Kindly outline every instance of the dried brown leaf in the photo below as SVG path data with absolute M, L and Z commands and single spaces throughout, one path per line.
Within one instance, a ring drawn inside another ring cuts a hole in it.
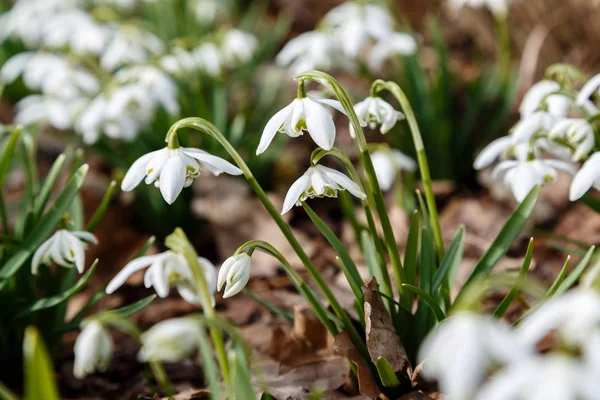
M 374 398 L 378 397 L 381 392 L 376 381 L 371 374 L 369 369 L 363 361 L 360 354 L 352 342 L 349 336 L 346 332 L 342 332 L 336 336 L 333 347 L 335 352 L 351 360 L 357 367 L 357 376 L 359 387 L 359 392 L 364 395 Z

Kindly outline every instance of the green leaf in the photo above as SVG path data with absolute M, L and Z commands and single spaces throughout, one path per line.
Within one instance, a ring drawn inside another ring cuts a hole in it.
M 369 271 L 371 277 L 375 277 L 378 283 L 382 279 L 383 279 L 380 275 L 380 269 L 378 263 L 378 259 L 376 250 L 371 237 L 368 231 L 362 229 L 361 234 L 361 246 L 363 250 L 365 261 L 368 267 Z
M 9 170 L 17 143 L 21 132 L 22 128 L 21 126 L 17 126 L 13 131 L 8 141 L 4 151 L 0 160 L 0 187 L 4 188 L 4 182 Z
M 88 169 L 88 165 L 83 165 L 68 182 L 64 189 L 59 195 L 50 210 L 45 214 L 37 225 L 24 241 L 22 248 L 12 256 L 0 270 L 0 290 L 6 285 L 7 279 L 13 276 L 24 264 L 39 246 L 50 234 L 62 217 L 79 191 L 82 185 Z
M 547 298 L 552 297 L 556 292 L 558 288 L 562 283 L 566 277 L 568 273 L 569 265 L 570 267 L 571 256 L 569 255 L 566 260 L 557 277 L 546 293 L 544 297 Z
M 394 388 L 400 386 L 400 382 L 397 376 L 390 363 L 384 357 L 380 356 L 376 361 L 375 364 L 377 371 L 383 386 L 390 388 Z
M 54 185 L 65 163 L 66 159 L 65 154 L 60 154 L 56 159 L 46 177 L 39 193 L 35 199 L 33 210 L 33 216 L 36 222 L 40 218 L 45 208 L 51 193 Z
M 407 284 L 403 284 L 402 286 L 411 292 L 415 293 L 421 299 L 427 304 L 432 311 L 438 321 L 442 321 L 446 317 L 443 311 L 437 304 L 434 298 L 429 294 L 423 290 L 415 286 Z
M 494 312 L 494 316 L 498 318 L 502 317 L 508 309 L 510 305 L 516 297 L 525 281 L 526 276 L 528 271 L 531 264 L 533 252 L 533 238 L 531 238 L 529 242 L 526 254 L 521 268 L 519 272 L 515 283 L 502 301 L 497 307 Z
M 10 389 L 0 382 L 0 400 L 19 400 L 19 399 L 14 393 L 10 391 Z
M 116 181 L 112 180 L 110 184 L 98 207 L 92 217 L 88 223 L 86 227 L 86 231 L 93 232 L 103 217 L 107 210 L 114 191 L 116 187 Z
M 567 291 L 572 286 L 577 282 L 589 263 L 595 250 L 595 246 L 591 246 L 586 254 L 575 268 L 564 280 L 557 288 L 555 294 L 559 295 Z
M 37 300 L 32 304 L 19 312 L 14 318 L 19 318 L 40 310 L 50 308 L 62 303 L 70 298 L 86 286 L 94 272 L 98 263 L 98 259 L 96 259 L 88 270 L 78 281 L 74 286 L 57 295 Z
M 466 287 L 477 278 L 487 277 L 499 260 L 503 257 L 519 235 L 533 211 L 540 191 L 540 186 L 536 185 L 519 206 L 515 210 L 494 241 L 475 267 L 458 295 L 459 299 Z
M 422 229 L 421 252 L 421 261 L 419 267 L 419 287 L 429 294 L 433 294 L 432 288 L 433 278 L 436 269 L 435 252 L 430 231 L 427 229 Z
M 48 351 L 37 329 L 32 326 L 28 326 L 25 331 L 23 347 L 24 357 L 24 371 L 25 381 L 24 400 L 60 400 L 55 380 L 55 376 Z
M 127 317 L 132 315 L 140 311 L 152 302 L 157 296 L 155 295 L 150 295 L 132 304 L 123 307 L 108 311 L 108 312 L 115 313 L 123 317 Z
M 440 265 L 440 267 L 436 272 L 433 281 L 432 293 L 435 293 L 439 288 L 444 280 L 445 278 L 450 285 L 453 284 L 459 264 L 462 259 L 464 247 L 464 234 L 465 230 L 464 226 L 460 226 L 455 235 Z
M 419 212 L 415 209 L 411 218 L 410 226 L 407 240 L 405 253 L 404 257 L 405 283 L 414 285 L 415 283 L 417 264 L 418 251 L 420 231 L 420 217 Z

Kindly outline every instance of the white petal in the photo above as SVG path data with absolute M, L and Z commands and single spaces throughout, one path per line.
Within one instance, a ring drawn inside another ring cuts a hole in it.
M 485 147 L 477 157 L 474 162 L 473 166 L 476 170 L 480 170 L 490 165 L 507 149 L 512 145 L 512 138 L 508 136 L 497 139 L 493 141 Z
M 163 259 L 159 260 L 152 264 L 146 273 L 149 274 L 152 285 L 159 297 L 163 298 L 167 296 L 169 292 L 169 283 L 166 270 L 167 268 L 166 263 L 171 262 L 175 262 L 173 257 L 164 257 Z
M 529 193 L 534 187 L 536 185 L 542 183 L 543 178 L 539 175 L 535 169 L 527 165 L 518 166 L 515 170 L 515 175 L 514 179 L 512 183 L 512 191 L 517 201 L 522 202 Z
M 134 189 L 142 180 L 146 175 L 146 169 L 147 165 L 160 150 L 157 150 L 144 155 L 136 160 L 131 166 L 125 176 L 121 184 L 121 189 L 124 191 L 130 191 Z
M 264 129 L 258 146 L 256 151 L 256 155 L 262 154 L 268 147 L 272 141 L 276 134 L 280 129 L 283 123 L 289 115 L 292 110 L 293 104 L 292 103 L 276 113 L 267 123 Z
M 160 176 L 160 190 L 163 197 L 168 204 L 172 204 L 181 192 L 184 186 L 186 178 L 186 168 L 185 164 L 180 156 L 176 155 L 169 158 L 162 169 Z
M 579 105 L 583 105 L 585 101 L 589 99 L 600 86 L 600 73 L 592 78 L 583 86 L 578 95 L 575 102 Z
M 342 173 L 336 170 L 327 167 L 319 166 L 329 178 L 340 185 L 347 190 L 353 195 L 358 198 L 363 200 L 366 198 L 366 194 L 362 191 L 359 185 L 350 178 Z
M 42 259 L 53 243 L 54 239 L 51 237 L 43 243 L 38 248 L 35 252 L 32 261 L 32 265 L 31 270 L 33 275 L 37 275 L 39 268 L 40 263 Z
M 109 294 L 113 293 L 114 291 L 124 284 L 129 277 L 139 270 L 144 268 L 165 256 L 165 253 L 158 254 L 149 256 L 143 256 L 131 261 L 125 265 L 121 271 L 110 281 L 106 288 L 106 293 Z
M 183 151 L 190 156 L 196 159 L 202 163 L 207 164 L 212 167 L 211 172 L 216 175 L 219 175 L 220 172 L 224 172 L 231 175 L 241 175 L 242 171 L 237 167 L 228 161 L 216 156 L 210 154 L 201 150 L 192 148 L 183 148 Z
M 98 244 L 98 240 L 97 240 L 96 236 L 89 232 L 85 231 L 75 231 L 71 232 L 71 234 L 80 239 L 84 241 L 89 243 Z
M 599 177 L 600 179 L 600 159 L 591 159 L 595 156 L 592 156 L 583 166 L 575 176 L 570 186 L 569 198 L 571 201 L 575 201 L 582 197 L 592 186 Z
M 306 98 L 304 101 L 306 116 L 306 123 L 308 132 L 318 146 L 326 150 L 331 150 L 335 141 L 336 131 L 332 116 L 323 106 L 316 102 Z
M 303 192 L 307 190 L 310 183 L 310 179 L 308 175 L 305 174 L 293 183 L 287 193 L 284 201 L 281 214 L 287 213 L 298 201 Z

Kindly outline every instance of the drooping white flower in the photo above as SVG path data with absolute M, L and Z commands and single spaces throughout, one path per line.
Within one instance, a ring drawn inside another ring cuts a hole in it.
M 572 165 L 564 161 L 549 159 L 535 159 L 533 160 L 509 160 L 503 161 L 496 166 L 493 172 L 493 179 L 502 179 L 504 183 L 512 192 L 516 200 L 519 202 L 523 201 L 529 192 L 537 185 L 542 185 L 554 182 L 557 177 L 557 170 L 561 170 L 571 175 L 575 175 L 575 170 Z
M 100 322 L 96 320 L 91 320 L 83 323 L 83 328 L 76 341 L 74 347 L 74 354 L 75 358 L 73 370 L 74 376 L 78 379 L 82 379 L 96 371 L 105 372 L 109 365 L 112 357 L 113 347 L 113 341 L 110 334 Z
M 161 55 L 164 50 L 164 44 L 157 36 L 137 26 L 131 25 L 122 25 L 117 31 L 108 43 L 100 58 L 100 64 L 102 68 L 108 71 L 113 71 L 121 66 L 148 62 L 151 57 Z
M 313 69 L 318 69 L 327 71 L 338 65 L 341 58 L 341 50 L 339 43 L 331 32 L 325 31 L 309 31 L 301 34 L 290 40 L 276 56 L 276 63 L 280 66 L 289 66 L 290 72 L 294 75 Z
M 231 297 L 240 292 L 245 287 L 249 280 L 251 269 L 251 257 L 246 253 L 242 253 L 228 258 L 222 265 L 218 273 L 217 290 L 218 292 L 225 284 L 225 288 L 223 298 Z
M 161 70 L 151 65 L 140 65 L 138 66 L 133 66 L 121 69 L 114 75 L 114 81 L 120 85 L 128 85 L 145 90 L 145 96 L 152 100 L 152 106 L 159 104 L 171 115 L 175 115 L 179 113 L 179 105 L 177 101 L 178 88 L 175 82 Z M 109 108 L 109 115 L 112 113 Z
M 91 14 L 80 9 L 77 9 L 64 12 L 49 19 L 47 23 L 43 26 L 43 33 L 41 38 L 42 46 L 54 49 L 60 49 L 66 46 L 70 48 L 76 54 L 84 54 L 100 55 L 114 32 L 114 30 L 107 25 L 99 24 L 92 18 Z
M 447 319 L 428 335 L 419 351 L 419 360 L 423 362 L 423 373 L 426 378 L 438 380 L 441 391 L 451 400 L 470 399 L 479 387 L 492 368 L 522 360 L 532 354 L 529 348 L 520 345 L 512 331 L 502 322 L 491 317 L 469 313 L 462 313 Z
M 223 62 L 230 68 L 234 68 L 241 64 L 249 62 L 253 57 L 258 46 L 258 39 L 253 34 L 237 29 L 230 29 L 224 36 L 221 42 L 220 47 Z
M 375 129 L 377 125 L 380 125 L 380 133 L 385 134 L 394 127 L 398 120 L 406 119 L 403 113 L 394 109 L 391 105 L 379 97 L 373 97 L 369 96 L 364 100 L 356 104 L 354 108 L 359 119 L 365 121 L 371 129 Z M 351 124 L 349 130 L 351 137 L 355 138 L 356 134 Z
M 533 85 L 527 92 L 523 99 L 519 109 L 522 117 L 530 115 L 539 110 L 546 110 L 551 114 L 557 116 L 567 116 L 569 106 L 573 104 L 573 100 L 563 94 L 559 93 L 561 86 L 558 82 L 550 80 L 543 80 Z
M 192 53 L 200 71 L 201 71 L 212 77 L 216 77 L 220 75 L 222 71 L 222 56 L 217 47 L 214 43 L 206 42 L 208 43 L 203 43 L 194 49 Z
M 589 159 L 585 162 L 581 168 L 576 174 L 570 186 L 569 200 L 575 201 L 581 198 L 593 185 L 596 189 L 600 189 L 600 153 L 597 152 L 591 155 Z
M 396 179 L 397 174 L 401 171 L 416 171 L 417 165 L 413 159 L 396 149 L 384 149 L 382 150 L 377 150 L 370 153 L 373 165 L 380 187 L 383 191 L 387 191 L 391 189 Z
M 505 16 L 508 11 L 508 0 L 449 0 L 450 6 L 457 9 L 467 6 L 475 8 L 486 8 L 490 10 L 494 15 L 501 16 Z
M 326 150 L 330 150 L 333 146 L 336 134 L 336 130 L 331 113 L 325 106 L 330 106 L 345 114 L 341 105 L 338 101 L 329 99 L 319 99 L 308 96 L 301 98 L 297 98 L 290 104 L 275 114 L 267 123 L 263 131 L 260 142 L 256 151 L 257 155 L 263 153 L 271 143 L 277 132 L 284 133 L 291 137 L 297 137 L 303 135 L 304 131 L 307 131 L 315 143 L 320 147 Z
M 110 281 L 106 288 L 106 293 L 111 294 L 124 284 L 131 275 L 140 270 L 148 267 L 144 275 L 144 284 L 146 288 L 154 287 L 158 296 L 163 298 L 167 296 L 171 287 L 175 287 L 183 299 L 189 303 L 194 304 L 202 304 L 202 299 L 201 294 L 195 282 L 192 271 L 184 256 L 181 254 L 170 251 L 165 252 L 149 256 L 143 256 L 133 260 L 124 266 L 122 270 Z M 213 296 L 216 290 L 216 274 L 214 265 L 207 259 L 199 257 L 198 262 L 205 277 L 210 296 Z
M 229 12 L 229 3 L 217 0 L 193 0 L 188 2 L 188 5 L 192 11 L 197 21 L 202 25 L 209 25 L 215 22 L 217 16 L 221 13 L 225 13 Z
M 537 133 L 548 133 L 552 128 L 561 118 L 554 115 L 548 112 L 542 111 L 535 111 L 535 112 L 524 117 L 516 124 L 512 131 L 511 136 L 514 143 L 529 141 L 532 136 Z
M 61 229 L 56 231 L 53 235 L 38 247 L 33 256 L 32 263 L 32 274 L 36 275 L 39 269 L 40 264 L 49 264 L 53 262 L 63 267 L 70 268 L 74 265 L 79 273 L 83 273 L 85 266 L 85 251 L 87 243 L 99 243 L 94 235 L 85 231 L 69 231 L 65 229 Z
M 294 205 L 300 206 L 302 202 L 309 198 L 322 197 L 336 197 L 339 190 L 347 190 L 356 197 L 361 199 L 365 199 L 366 195 L 362 190 L 359 185 L 347 176 L 336 170 L 320 165 L 316 165 L 310 167 L 301 177 L 292 184 L 286 195 L 283 206 L 282 214 L 287 213 Z
M 575 162 L 582 160 L 585 157 L 592 151 L 595 145 L 595 135 L 593 126 L 585 119 L 581 118 L 567 118 L 556 123 L 554 127 L 550 131 L 548 136 L 552 139 L 564 139 L 575 148 L 572 158 Z
M 373 71 L 381 71 L 384 62 L 392 57 L 401 55 L 402 56 L 410 55 L 415 53 L 417 49 L 417 42 L 410 34 L 398 32 L 394 32 L 387 35 L 382 39 L 376 42 L 371 51 L 368 58 L 368 62 L 369 68 Z
M 142 346 L 138 354 L 138 359 L 143 362 L 153 361 L 166 362 L 175 362 L 180 361 L 188 357 L 195 351 L 198 344 L 198 337 L 201 327 L 198 322 L 190 318 L 173 318 L 158 323 L 142 334 L 140 338 Z
M 233 175 L 243 174 L 241 170 L 225 160 L 199 149 L 178 147 L 174 149 L 166 148 L 149 153 L 139 158 L 131 165 L 122 182 L 121 187 L 122 191 L 130 191 L 139 185 L 145 177 L 146 184 L 153 184 L 159 188 L 166 202 L 172 204 L 181 192 L 183 188 L 191 185 L 194 178 L 200 176 L 200 166 L 207 168 L 213 175 L 218 175 L 223 172 Z
M 336 7 L 328 12 L 323 19 L 324 24 L 336 31 L 336 36 L 340 38 L 341 47 L 346 55 L 351 59 L 355 59 L 369 42 L 369 40 L 383 40 L 393 32 L 393 19 L 388 9 L 378 4 L 370 3 L 363 3 L 348 1 Z
M 475 395 L 475 400 L 512 400 L 516 399 L 539 400 L 555 399 L 568 400 L 590 400 L 597 399 L 600 392 L 600 382 L 593 370 L 587 368 L 576 360 L 563 355 L 552 354 L 543 357 L 535 356 L 513 364 L 493 375 L 490 381 Z

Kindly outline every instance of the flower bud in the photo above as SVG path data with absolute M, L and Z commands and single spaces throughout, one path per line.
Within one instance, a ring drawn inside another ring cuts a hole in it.
M 106 370 L 111 360 L 113 348 L 113 342 L 109 332 L 105 328 L 99 321 L 93 320 L 86 324 L 75 342 L 74 349 L 75 360 L 74 365 L 74 376 L 79 379 L 82 379 L 96 370 L 103 372 Z
M 152 361 L 174 362 L 179 361 L 190 356 L 196 348 L 200 326 L 197 321 L 187 318 L 175 318 L 163 321 L 155 325 L 140 336 L 142 347 L 138 354 L 138 359 L 143 362 Z
M 230 257 L 224 262 L 219 271 L 218 277 L 217 290 L 220 291 L 224 284 L 225 288 L 223 298 L 228 298 L 240 292 L 246 285 L 250 277 L 251 258 L 247 253 L 243 253 Z

